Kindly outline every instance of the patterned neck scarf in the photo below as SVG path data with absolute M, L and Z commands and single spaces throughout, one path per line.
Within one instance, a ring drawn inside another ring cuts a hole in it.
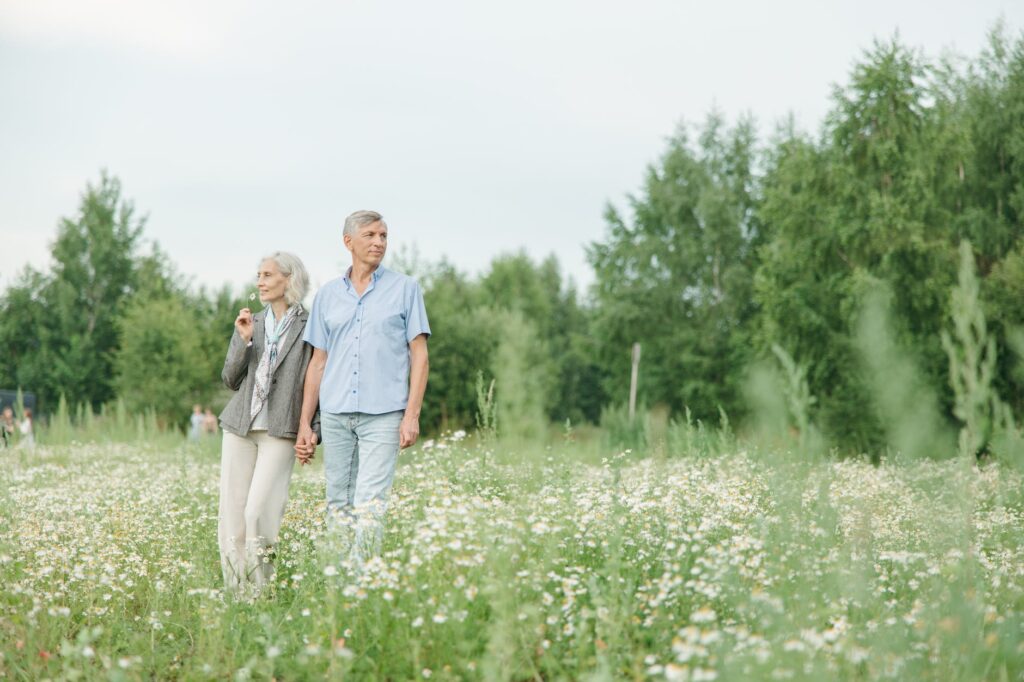
M 292 305 L 287 311 L 280 322 L 276 321 L 272 308 L 268 306 L 265 321 L 265 350 L 260 359 L 256 373 L 250 415 L 253 419 L 259 413 L 268 398 L 271 376 L 277 365 L 279 346 L 286 336 L 291 324 L 301 310 L 301 305 Z

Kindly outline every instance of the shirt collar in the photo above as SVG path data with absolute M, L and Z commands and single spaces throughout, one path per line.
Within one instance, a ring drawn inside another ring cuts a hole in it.
M 371 285 L 375 284 L 383 275 L 387 271 L 381 264 L 372 274 Z M 351 278 L 352 266 L 349 266 L 346 270 L 343 276 L 343 280 L 347 288 L 351 289 Z

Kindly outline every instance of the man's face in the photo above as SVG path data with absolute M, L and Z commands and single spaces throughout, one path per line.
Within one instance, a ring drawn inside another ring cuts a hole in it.
M 380 264 L 385 254 L 387 246 L 387 228 L 382 222 L 378 221 L 358 227 L 354 235 L 345 235 L 344 240 L 346 247 L 352 253 L 354 262 L 375 266 Z
M 3 419 L 6 421 L 10 421 L 13 417 L 13 410 L 9 407 L 5 407 L 3 410 Z

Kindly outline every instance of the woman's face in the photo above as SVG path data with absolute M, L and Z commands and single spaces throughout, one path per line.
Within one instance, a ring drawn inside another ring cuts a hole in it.
M 288 277 L 280 272 L 276 262 L 269 259 L 262 262 L 257 274 L 257 284 L 260 300 L 266 305 L 270 305 L 276 302 L 284 300 Z

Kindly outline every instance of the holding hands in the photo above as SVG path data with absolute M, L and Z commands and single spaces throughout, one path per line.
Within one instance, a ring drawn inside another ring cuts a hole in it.
M 296 457 L 302 465 L 308 464 L 313 459 L 317 444 L 317 437 L 310 426 L 306 424 L 300 424 L 294 448 L 296 452 Z

